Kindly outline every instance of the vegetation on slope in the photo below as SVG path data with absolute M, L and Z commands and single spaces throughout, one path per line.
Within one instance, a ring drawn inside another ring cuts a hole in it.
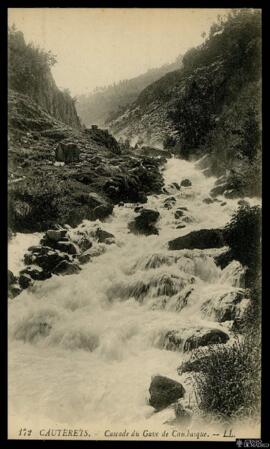
M 8 78 L 9 88 L 16 91 L 29 96 L 47 112 L 63 122 L 69 125 L 77 128 L 81 127 L 75 106 L 75 101 L 71 97 L 68 92 L 59 90 L 56 85 L 51 73 L 51 68 L 56 62 L 56 57 L 51 52 L 47 52 L 37 47 L 30 43 L 26 44 L 23 33 L 12 27 L 8 33 Z

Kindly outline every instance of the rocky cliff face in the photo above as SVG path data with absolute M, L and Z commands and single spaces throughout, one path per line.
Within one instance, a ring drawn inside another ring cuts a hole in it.
M 47 53 L 34 47 L 30 44 L 26 44 L 22 33 L 18 31 L 10 30 L 8 38 L 8 45 L 9 67 L 8 73 L 9 83 L 9 88 L 29 96 L 39 105 L 52 116 L 66 124 L 79 129 L 81 126 L 76 110 L 74 101 L 71 97 L 68 92 L 63 92 L 58 89 L 51 73 L 51 67 L 55 62 L 54 56 L 49 52 Z

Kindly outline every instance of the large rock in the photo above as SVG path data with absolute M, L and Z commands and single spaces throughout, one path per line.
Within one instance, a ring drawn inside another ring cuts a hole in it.
M 32 278 L 34 280 L 44 280 L 49 278 L 50 276 L 51 278 L 51 274 L 43 270 L 41 267 L 37 266 L 29 266 L 24 269 L 20 271 L 20 276 L 26 274 Z
M 65 163 L 78 162 L 80 158 L 80 151 L 78 147 L 75 143 L 62 141 L 63 142 L 58 143 L 58 144 L 55 151 L 55 157 L 56 161 Z
M 226 332 L 222 331 L 219 329 L 198 329 L 193 335 L 186 339 L 184 346 L 184 351 L 189 351 L 197 348 L 201 346 L 208 346 L 214 344 L 220 344 L 225 343 L 229 340 L 229 336 Z
M 62 261 L 65 260 L 69 261 L 70 257 L 69 255 L 59 251 L 51 248 L 47 246 L 38 246 L 29 248 L 30 251 L 25 254 L 24 259 L 25 264 L 30 265 L 35 264 L 42 268 L 45 272 L 50 273 L 52 272 L 54 267 Z
M 66 236 L 67 230 L 65 229 L 60 229 L 54 230 L 56 229 L 46 230 L 46 236 L 48 237 L 48 241 L 49 240 L 56 242 L 60 240 L 64 237 Z
M 222 229 L 201 229 L 203 230 L 193 231 L 184 236 L 179 237 L 173 240 L 169 241 L 168 245 L 170 250 L 193 249 L 201 249 L 216 248 L 221 247 L 225 245 L 223 237 Z
M 29 287 L 33 282 L 31 276 L 28 274 L 22 273 L 19 277 L 19 284 L 22 289 L 25 289 Z
M 149 390 L 150 395 L 149 404 L 153 407 L 158 411 L 163 409 L 175 402 L 180 398 L 184 397 L 185 390 L 182 384 L 171 379 L 163 376 L 156 376 L 152 379 Z
M 53 268 L 53 273 L 59 275 L 66 275 L 77 274 L 80 272 L 81 268 L 77 264 L 64 260 L 63 260 Z
M 168 332 L 165 336 L 163 345 L 165 349 L 175 351 L 184 351 L 184 352 L 192 350 L 201 346 L 207 346 L 213 344 L 226 343 L 229 338 L 228 334 L 218 329 L 200 328 L 192 330 L 192 334 L 187 338 L 182 330 L 173 330 Z
M 192 186 L 192 182 L 188 179 L 185 179 L 181 181 L 181 186 L 186 187 Z
M 129 227 L 132 232 L 147 235 L 154 234 L 158 234 L 158 231 L 155 226 L 154 226 L 157 221 L 158 220 L 160 215 L 158 211 L 153 210 L 149 209 L 142 209 L 137 217 L 136 217 L 134 221 L 129 224 Z
M 99 227 L 96 231 L 95 236 L 97 239 L 99 243 L 112 243 L 112 239 L 114 239 L 114 235 L 100 228 Z

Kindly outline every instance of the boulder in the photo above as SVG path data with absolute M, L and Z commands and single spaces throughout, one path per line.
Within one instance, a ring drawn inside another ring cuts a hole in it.
M 169 209 L 171 209 L 174 205 L 176 202 L 176 198 L 172 196 L 171 197 L 167 197 L 164 202 L 164 208 Z
M 182 384 L 164 376 L 158 376 L 153 377 L 150 386 L 149 391 L 150 395 L 149 404 L 153 407 L 158 411 L 160 411 L 184 396 L 185 390 Z
M 72 162 L 78 162 L 80 158 L 80 150 L 78 146 L 75 143 L 66 141 L 61 141 L 63 142 L 59 142 L 56 148 L 55 153 L 55 158 L 57 162 L 71 163 Z
M 106 204 L 95 207 L 92 213 L 92 219 L 96 220 L 97 219 L 103 219 L 110 215 L 113 211 L 113 205 L 106 203 Z
M 180 186 L 177 182 L 173 182 L 171 185 L 171 187 L 173 187 L 177 189 L 178 190 L 182 189 L 181 188 Z
M 52 276 L 51 275 L 50 273 L 46 272 L 41 268 L 37 266 L 29 266 L 24 269 L 20 271 L 20 275 L 26 274 L 30 276 L 33 280 L 43 280 L 47 279 Z
M 160 215 L 158 211 L 153 210 L 149 209 L 143 209 L 139 212 L 141 213 L 136 217 L 134 221 L 129 224 L 129 227 L 132 232 L 146 235 L 157 234 L 158 234 L 158 231 L 155 226 L 154 226 L 157 221 L 158 220 Z
M 185 179 L 181 181 L 181 187 L 188 187 L 192 186 L 192 182 L 188 179 Z
M 77 244 L 81 250 L 82 251 L 84 252 L 91 248 L 93 245 L 91 241 L 87 238 L 84 236 L 81 240 L 77 242 Z
M 202 201 L 204 202 L 202 203 L 209 204 L 210 204 L 214 202 L 214 199 L 213 199 L 209 197 L 208 198 L 204 198 Z
M 193 249 L 200 249 L 217 248 L 221 247 L 225 245 L 223 237 L 222 229 L 202 229 L 197 231 L 193 231 L 183 236 L 177 238 L 173 240 L 169 241 L 168 245 L 170 250 Z
M 20 294 L 22 290 L 19 286 L 20 285 L 13 285 L 8 288 L 8 297 L 12 299 L 19 295 Z
M 22 273 L 19 277 L 19 284 L 22 289 L 25 289 L 29 287 L 33 283 L 32 279 L 29 274 Z
M 64 260 L 63 260 L 57 264 L 53 269 L 52 271 L 54 274 L 61 275 L 66 275 L 77 274 L 80 272 L 81 268 L 77 264 Z
M 17 279 L 15 275 L 11 272 L 13 271 L 8 270 L 8 287 L 9 287 L 16 283 Z
M 184 211 L 179 209 L 177 209 L 174 215 L 175 219 L 179 219 L 180 218 L 184 215 Z
M 69 241 L 58 241 L 57 244 L 56 248 L 60 251 L 67 253 L 71 255 L 76 255 L 78 252 L 77 248 L 75 244 Z
M 78 260 L 80 264 L 84 264 L 90 262 L 91 258 L 91 255 L 87 253 L 86 254 L 82 254 L 78 256 Z
M 193 335 L 186 339 L 184 346 L 184 351 L 189 351 L 197 348 L 201 346 L 208 346 L 214 344 L 222 344 L 226 343 L 229 339 L 229 335 L 225 332 L 219 329 L 198 329 Z
M 176 229 L 182 229 L 186 227 L 186 225 L 184 224 L 180 224 L 176 226 Z
M 110 239 L 114 239 L 114 235 L 106 231 L 101 229 L 102 228 L 98 228 L 96 231 L 95 236 L 99 243 L 108 243 L 106 242 L 112 243 L 111 240 L 107 240 Z
M 50 240 L 54 242 L 57 242 L 66 236 L 67 230 L 65 229 L 60 229 L 54 230 L 56 229 L 51 229 L 46 231 L 46 235 L 49 241 Z
M 175 351 L 184 351 L 184 352 L 192 350 L 201 346 L 207 346 L 213 344 L 226 343 L 229 338 L 228 334 L 218 329 L 201 328 L 197 328 L 192 330 L 192 334 L 187 338 L 185 338 L 185 332 L 181 330 L 173 330 L 168 332 L 165 336 L 163 345 L 165 349 Z
M 46 246 L 41 247 L 33 247 L 36 248 L 34 251 L 26 253 L 24 257 L 25 264 L 33 264 L 37 265 L 41 268 L 48 273 L 51 273 L 54 267 L 60 262 L 64 260 L 70 260 L 70 256 L 59 251 Z

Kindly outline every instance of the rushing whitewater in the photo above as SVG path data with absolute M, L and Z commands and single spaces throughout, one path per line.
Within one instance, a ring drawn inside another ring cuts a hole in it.
M 143 236 L 131 234 L 127 225 L 135 218 L 134 203 L 115 207 L 113 214 L 105 223 L 84 221 L 76 230 L 71 229 L 68 234 L 75 239 L 79 228 L 90 233 L 99 226 L 115 236 L 115 243 L 110 245 L 99 244 L 95 251 L 100 254 L 84 266 L 79 274 L 64 277 L 56 276 L 42 282 L 36 282 L 32 288 L 24 291 L 9 303 L 9 425 L 13 428 L 18 421 L 21 427 L 29 425 L 33 428 L 70 426 L 89 429 L 93 438 L 102 438 L 106 429 L 160 428 L 171 416 L 169 410 L 156 414 L 148 402 L 151 376 L 159 374 L 183 383 L 186 389 L 185 401 L 191 403 L 195 401 L 189 377 L 177 375 L 177 367 L 190 355 L 180 347 L 176 350 L 164 349 L 167 332 L 176 331 L 181 334 L 183 342 L 196 331 L 206 328 L 220 329 L 230 334 L 230 322 L 226 320 L 221 322 L 218 318 L 219 308 L 235 294 L 241 295 L 237 305 L 239 314 L 246 303 L 241 277 L 243 269 L 236 261 L 223 270 L 217 267 L 213 257 L 223 249 L 168 251 L 168 241 L 194 230 L 224 227 L 238 206 L 236 200 L 221 198 L 209 204 L 204 203 L 215 183 L 216 178 L 204 176 L 195 163 L 171 158 L 167 163 L 163 172 L 167 193 L 149 197 L 146 207 L 158 210 L 160 214 L 158 225 L 159 235 Z M 179 189 L 173 184 L 186 178 L 192 181 L 192 186 Z M 21 253 L 16 263 L 13 242 L 9 256 L 15 267 L 20 267 Z M 164 208 L 164 200 L 169 196 L 174 196 L 176 201 L 171 209 Z M 175 218 L 175 212 L 178 207 L 186 208 L 184 221 Z M 198 420 L 195 415 L 190 426 L 198 429 Z M 24 251 L 32 243 L 27 241 L 27 245 L 21 244 Z M 182 228 L 177 228 L 180 222 L 186 225 Z M 16 237 L 23 242 L 23 235 Z M 15 247 L 21 247 L 18 240 Z

